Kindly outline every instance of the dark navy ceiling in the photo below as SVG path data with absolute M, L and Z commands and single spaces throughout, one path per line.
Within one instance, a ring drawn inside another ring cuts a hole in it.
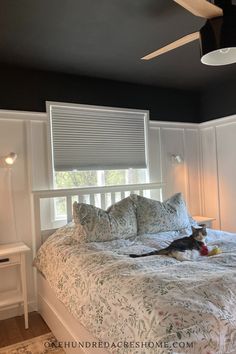
M 205 21 L 192 15 L 183 9 L 172 0 L 61 0 L 42 0 L 38 1 L 26 0 L 0 0 L 0 69 L 1 73 L 0 108 L 32 110 L 40 111 L 45 109 L 44 100 L 49 99 L 95 104 L 104 104 L 117 106 L 150 109 L 152 119 L 192 121 L 199 121 L 217 117 L 225 112 L 223 107 L 227 105 L 227 113 L 236 110 L 234 98 L 229 98 L 236 79 L 236 64 L 222 67 L 208 67 L 200 63 L 199 52 L 199 45 L 197 41 L 161 56 L 153 61 L 145 62 L 140 60 L 141 56 L 200 28 Z M 225 102 L 222 94 L 222 85 L 230 90 Z M 220 109 L 214 109 L 213 102 L 218 96 Z

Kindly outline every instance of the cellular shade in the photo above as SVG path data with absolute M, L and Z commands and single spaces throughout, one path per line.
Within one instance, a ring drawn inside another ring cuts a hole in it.
M 50 116 L 52 149 L 54 168 L 57 171 L 86 170 L 118 169 L 135 168 L 145 168 L 147 165 L 146 150 L 146 139 L 148 119 L 148 112 L 144 111 L 81 105 L 76 105 L 53 103 L 47 102 L 47 110 Z

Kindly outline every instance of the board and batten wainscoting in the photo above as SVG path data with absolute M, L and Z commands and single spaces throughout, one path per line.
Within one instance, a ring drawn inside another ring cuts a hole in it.
M 202 186 L 203 214 L 208 215 L 215 218 L 217 220 L 213 223 L 215 228 L 225 230 L 231 232 L 236 232 L 235 209 L 236 211 L 236 187 L 235 183 L 236 177 L 236 159 L 235 155 L 236 147 L 236 115 L 231 116 L 199 124 L 202 154 L 201 158 L 202 162 Z
M 6 111 L 0 110 L 0 155 L 3 156 L 11 151 L 15 151 L 18 156 L 17 161 L 11 169 L 5 168 L 0 168 L 0 243 L 3 244 L 19 242 L 23 242 L 32 250 L 32 242 L 31 193 L 34 185 L 37 184 L 37 188 L 48 188 L 48 178 L 47 149 L 45 145 L 46 137 L 46 114 L 30 112 Z M 28 252 L 26 265 L 27 269 L 28 299 L 29 311 L 36 310 L 36 299 L 34 286 L 32 286 L 33 282 L 32 252 Z M 17 269 L 11 268 L 0 271 L 0 292 L 7 291 L 15 288 L 16 281 L 18 276 Z M 18 305 L 12 305 L 5 309 L 0 309 L 0 320 L 6 318 L 12 317 L 23 313 L 23 307 L 19 308 Z
M 149 141 L 150 149 L 149 155 L 150 161 L 150 174 L 151 182 L 159 180 L 165 183 L 163 190 L 163 198 L 165 199 L 177 192 L 182 192 L 186 201 L 189 211 L 193 215 L 202 214 L 201 201 L 201 172 L 200 149 L 199 129 L 198 124 L 150 121 Z M 182 160 L 179 164 L 173 160 L 173 155 L 179 155 Z
M 217 219 L 213 223 L 213 227 L 221 227 L 229 231 L 236 231 L 235 220 L 233 216 L 234 196 L 236 192 L 233 184 L 235 164 L 232 163 L 236 143 L 233 138 L 233 132 L 236 126 L 236 117 L 232 117 L 212 122 L 200 124 L 177 123 L 149 121 L 149 156 L 150 182 L 157 182 L 164 183 L 163 197 L 167 198 L 172 194 L 179 191 L 183 193 L 191 213 L 195 215 L 205 215 Z M 8 111 L 0 110 L 0 153 L 4 156 L 10 151 L 17 152 L 18 158 L 12 170 L 0 169 L 0 243 L 23 242 L 31 248 L 34 242 L 32 234 L 33 220 L 31 206 L 31 190 L 50 189 L 51 185 L 49 170 L 49 153 L 47 128 L 48 120 L 46 113 Z M 7 290 L 13 288 L 16 280 L 17 274 L 14 269 L 10 269 L 1 274 L 0 291 Z M 32 285 L 28 289 L 29 311 L 36 309 L 36 297 L 35 290 Z M 32 252 L 27 258 L 27 284 L 33 284 Z M 13 307 L 0 312 L 0 319 L 14 316 L 18 314 L 18 308 Z M 182 164 L 176 164 L 172 158 L 173 154 L 182 156 Z

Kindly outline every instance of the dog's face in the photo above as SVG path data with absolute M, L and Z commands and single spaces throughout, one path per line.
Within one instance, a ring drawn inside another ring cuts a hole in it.
M 206 226 L 205 224 L 201 225 L 198 225 L 201 227 L 197 228 L 192 227 L 192 232 L 194 239 L 196 239 L 198 241 L 204 242 L 204 240 L 207 235 Z

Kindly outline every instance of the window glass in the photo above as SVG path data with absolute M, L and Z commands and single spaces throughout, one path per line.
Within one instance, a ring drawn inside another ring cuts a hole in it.
M 126 170 L 84 171 L 58 171 L 54 173 L 54 187 L 63 189 L 74 188 L 87 187 L 120 185 L 133 184 L 139 184 L 148 182 L 148 169 L 126 169 Z M 61 220 L 66 218 L 66 198 L 54 198 L 54 216 L 56 220 Z M 111 205 L 111 196 L 106 194 L 106 205 Z M 99 197 L 95 196 L 96 205 L 99 206 L 100 202 Z M 89 204 L 89 199 L 88 202 L 85 197 L 82 201 Z M 117 195 L 118 200 L 121 198 Z
M 55 188 L 77 188 L 91 186 L 102 186 L 117 185 L 134 184 L 138 184 L 148 182 L 148 178 L 147 169 L 128 169 L 126 170 L 116 170 L 94 171 L 63 171 L 55 172 Z

